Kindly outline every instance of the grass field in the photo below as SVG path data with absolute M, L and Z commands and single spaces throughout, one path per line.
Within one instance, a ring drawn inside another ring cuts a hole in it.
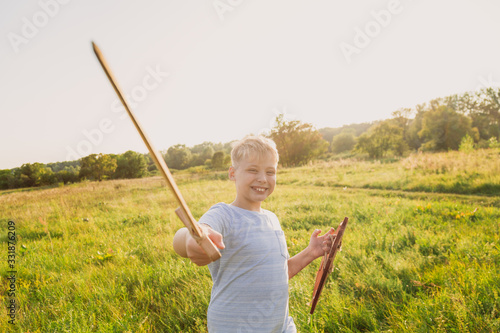
M 279 216 L 286 235 L 290 254 L 294 255 L 306 246 L 312 230 L 338 225 L 345 215 L 350 218 L 343 244 L 314 315 L 307 312 L 319 259 L 290 280 L 290 312 L 301 332 L 500 332 L 500 153 L 499 149 L 478 151 L 466 156 L 457 152 L 429 155 L 413 155 L 406 159 L 390 163 L 344 160 L 317 163 L 306 167 L 279 170 L 277 190 L 263 205 Z M 207 267 L 200 268 L 174 254 L 171 244 L 174 232 L 183 225 L 175 216 L 175 201 L 158 176 L 144 179 L 89 182 L 54 188 L 7 191 L 0 192 L 2 256 L 0 332 L 205 332 L 207 308 L 210 296 L 211 280 Z M 183 172 L 174 175 L 195 217 L 199 218 L 210 206 L 221 201 L 232 202 L 235 189 L 222 172 L 198 174 Z M 9 286 L 7 261 L 8 222 L 14 220 L 17 235 L 16 254 L 16 301 L 19 307 L 14 325 L 8 323 L 7 311 Z

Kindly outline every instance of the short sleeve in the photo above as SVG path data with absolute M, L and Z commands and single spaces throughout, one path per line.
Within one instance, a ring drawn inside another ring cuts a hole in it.
M 222 203 L 218 203 L 210 208 L 197 222 L 205 224 L 209 226 L 214 230 L 222 234 L 223 236 L 227 234 L 228 230 L 228 223 L 230 219 L 230 213 L 226 204 Z

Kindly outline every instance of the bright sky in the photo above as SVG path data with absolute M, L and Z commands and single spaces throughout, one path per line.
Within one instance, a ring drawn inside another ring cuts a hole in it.
M 117 98 L 92 51 L 91 40 L 95 41 L 102 51 L 123 91 L 129 94 L 136 114 L 156 148 L 160 150 L 179 143 L 191 146 L 205 141 L 227 142 L 268 128 L 278 112 L 286 112 L 288 118 L 313 123 L 317 128 L 330 127 L 389 118 L 392 112 L 401 107 L 411 107 L 434 98 L 474 90 L 483 85 L 497 85 L 500 80 L 499 1 L 429 0 L 340 1 L 244 0 L 175 1 L 29 0 L 30 1 L 0 1 L 0 120 L 0 169 L 17 167 L 25 163 L 73 160 L 91 153 L 122 153 L 128 150 L 147 152 L 146 148 L 129 119 L 115 103 Z

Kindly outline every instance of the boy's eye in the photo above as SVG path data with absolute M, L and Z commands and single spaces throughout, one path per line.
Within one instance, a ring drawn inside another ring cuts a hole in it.
M 275 173 L 275 172 L 270 171 L 266 173 L 269 175 L 271 176 L 276 174 Z

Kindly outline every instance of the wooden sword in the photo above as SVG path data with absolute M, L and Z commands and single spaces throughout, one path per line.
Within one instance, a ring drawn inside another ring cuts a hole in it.
M 168 168 L 167 164 L 163 158 L 153 147 L 137 119 L 134 115 L 119 87 L 102 53 L 96 44 L 92 41 L 93 50 L 99 61 L 110 82 L 143 140 L 147 147 L 158 169 L 173 192 L 180 206 L 175 212 L 187 228 L 192 236 L 207 254 L 212 261 L 218 260 L 221 256 L 220 252 L 199 226 L 190 211 Z

